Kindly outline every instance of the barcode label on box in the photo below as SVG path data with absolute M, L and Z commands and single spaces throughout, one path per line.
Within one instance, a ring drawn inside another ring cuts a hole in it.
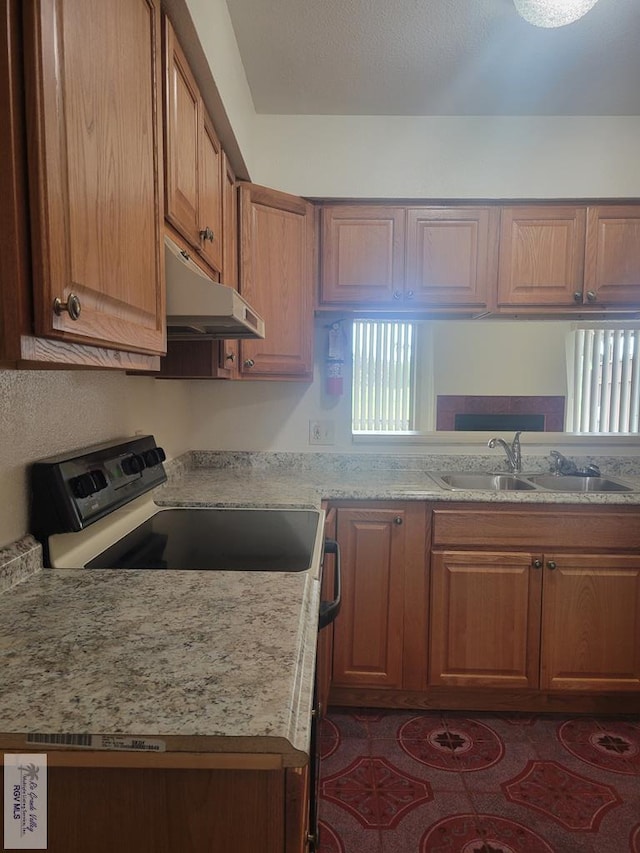
M 166 744 L 164 740 L 115 735 L 101 735 L 54 733 L 31 733 L 26 735 L 26 743 L 44 746 L 66 746 L 96 749 L 129 751 L 166 752 Z

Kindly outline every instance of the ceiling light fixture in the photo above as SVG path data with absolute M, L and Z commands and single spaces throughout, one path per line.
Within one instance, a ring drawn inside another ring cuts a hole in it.
M 570 24 L 585 15 L 595 4 L 598 0 L 513 0 L 516 10 L 526 21 L 538 27 L 553 28 Z

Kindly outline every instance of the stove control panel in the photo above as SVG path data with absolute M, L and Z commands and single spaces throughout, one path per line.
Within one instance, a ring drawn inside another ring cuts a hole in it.
M 167 454 L 157 445 L 153 436 L 147 435 L 98 445 L 39 461 L 31 468 L 32 508 L 31 530 L 37 538 L 42 539 L 54 533 L 78 531 L 167 480 L 163 464 Z

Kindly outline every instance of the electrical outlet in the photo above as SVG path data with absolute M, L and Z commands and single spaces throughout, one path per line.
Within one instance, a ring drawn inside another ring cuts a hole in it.
M 314 445 L 333 445 L 335 440 L 334 420 L 309 420 L 309 444 Z

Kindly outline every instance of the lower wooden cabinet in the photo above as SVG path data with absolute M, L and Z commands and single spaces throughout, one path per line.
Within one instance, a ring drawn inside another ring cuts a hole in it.
M 640 555 L 602 555 L 547 553 L 544 557 L 545 564 L 542 603 L 542 633 L 540 685 L 543 689 L 590 691 L 640 691 Z
M 431 647 L 429 684 L 436 685 L 554 690 L 615 691 L 640 690 L 640 556 L 583 555 L 559 553 L 435 552 L 432 561 Z
M 308 767 L 266 770 L 252 769 L 181 769 L 178 761 L 175 768 L 147 767 L 56 766 L 56 753 L 50 751 L 48 775 L 48 852 L 53 853 L 176 853 L 304 853 L 308 850 Z M 196 764 L 205 756 L 184 754 Z
M 332 695 L 335 700 L 337 688 L 365 687 L 420 690 L 425 686 L 426 640 L 426 621 L 428 609 L 428 592 L 425 567 L 426 539 L 425 504 L 407 503 L 372 503 L 365 506 L 340 506 L 337 510 L 337 535 L 342 554 L 342 607 L 334 625 Z
M 531 569 L 534 558 L 527 553 L 483 553 L 447 551 L 433 553 L 431 568 L 432 588 L 429 684 L 434 685 L 489 687 L 532 688 L 538 686 L 540 635 L 540 617 L 541 571 Z
M 343 606 L 334 628 L 333 668 L 330 697 L 333 704 L 404 707 L 620 713 L 640 711 L 640 507 L 521 504 L 386 502 L 337 504 L 337 534 L 343 557 Z
M 509 689 L 514 695 L 528 691 L 532 701 L 552 700 L 553 694 L 627 695 L 640 692 L 640 511 L 635 507 L 526 506 L 467 504 L 433 509 L 429 686 L 434 687 Z

